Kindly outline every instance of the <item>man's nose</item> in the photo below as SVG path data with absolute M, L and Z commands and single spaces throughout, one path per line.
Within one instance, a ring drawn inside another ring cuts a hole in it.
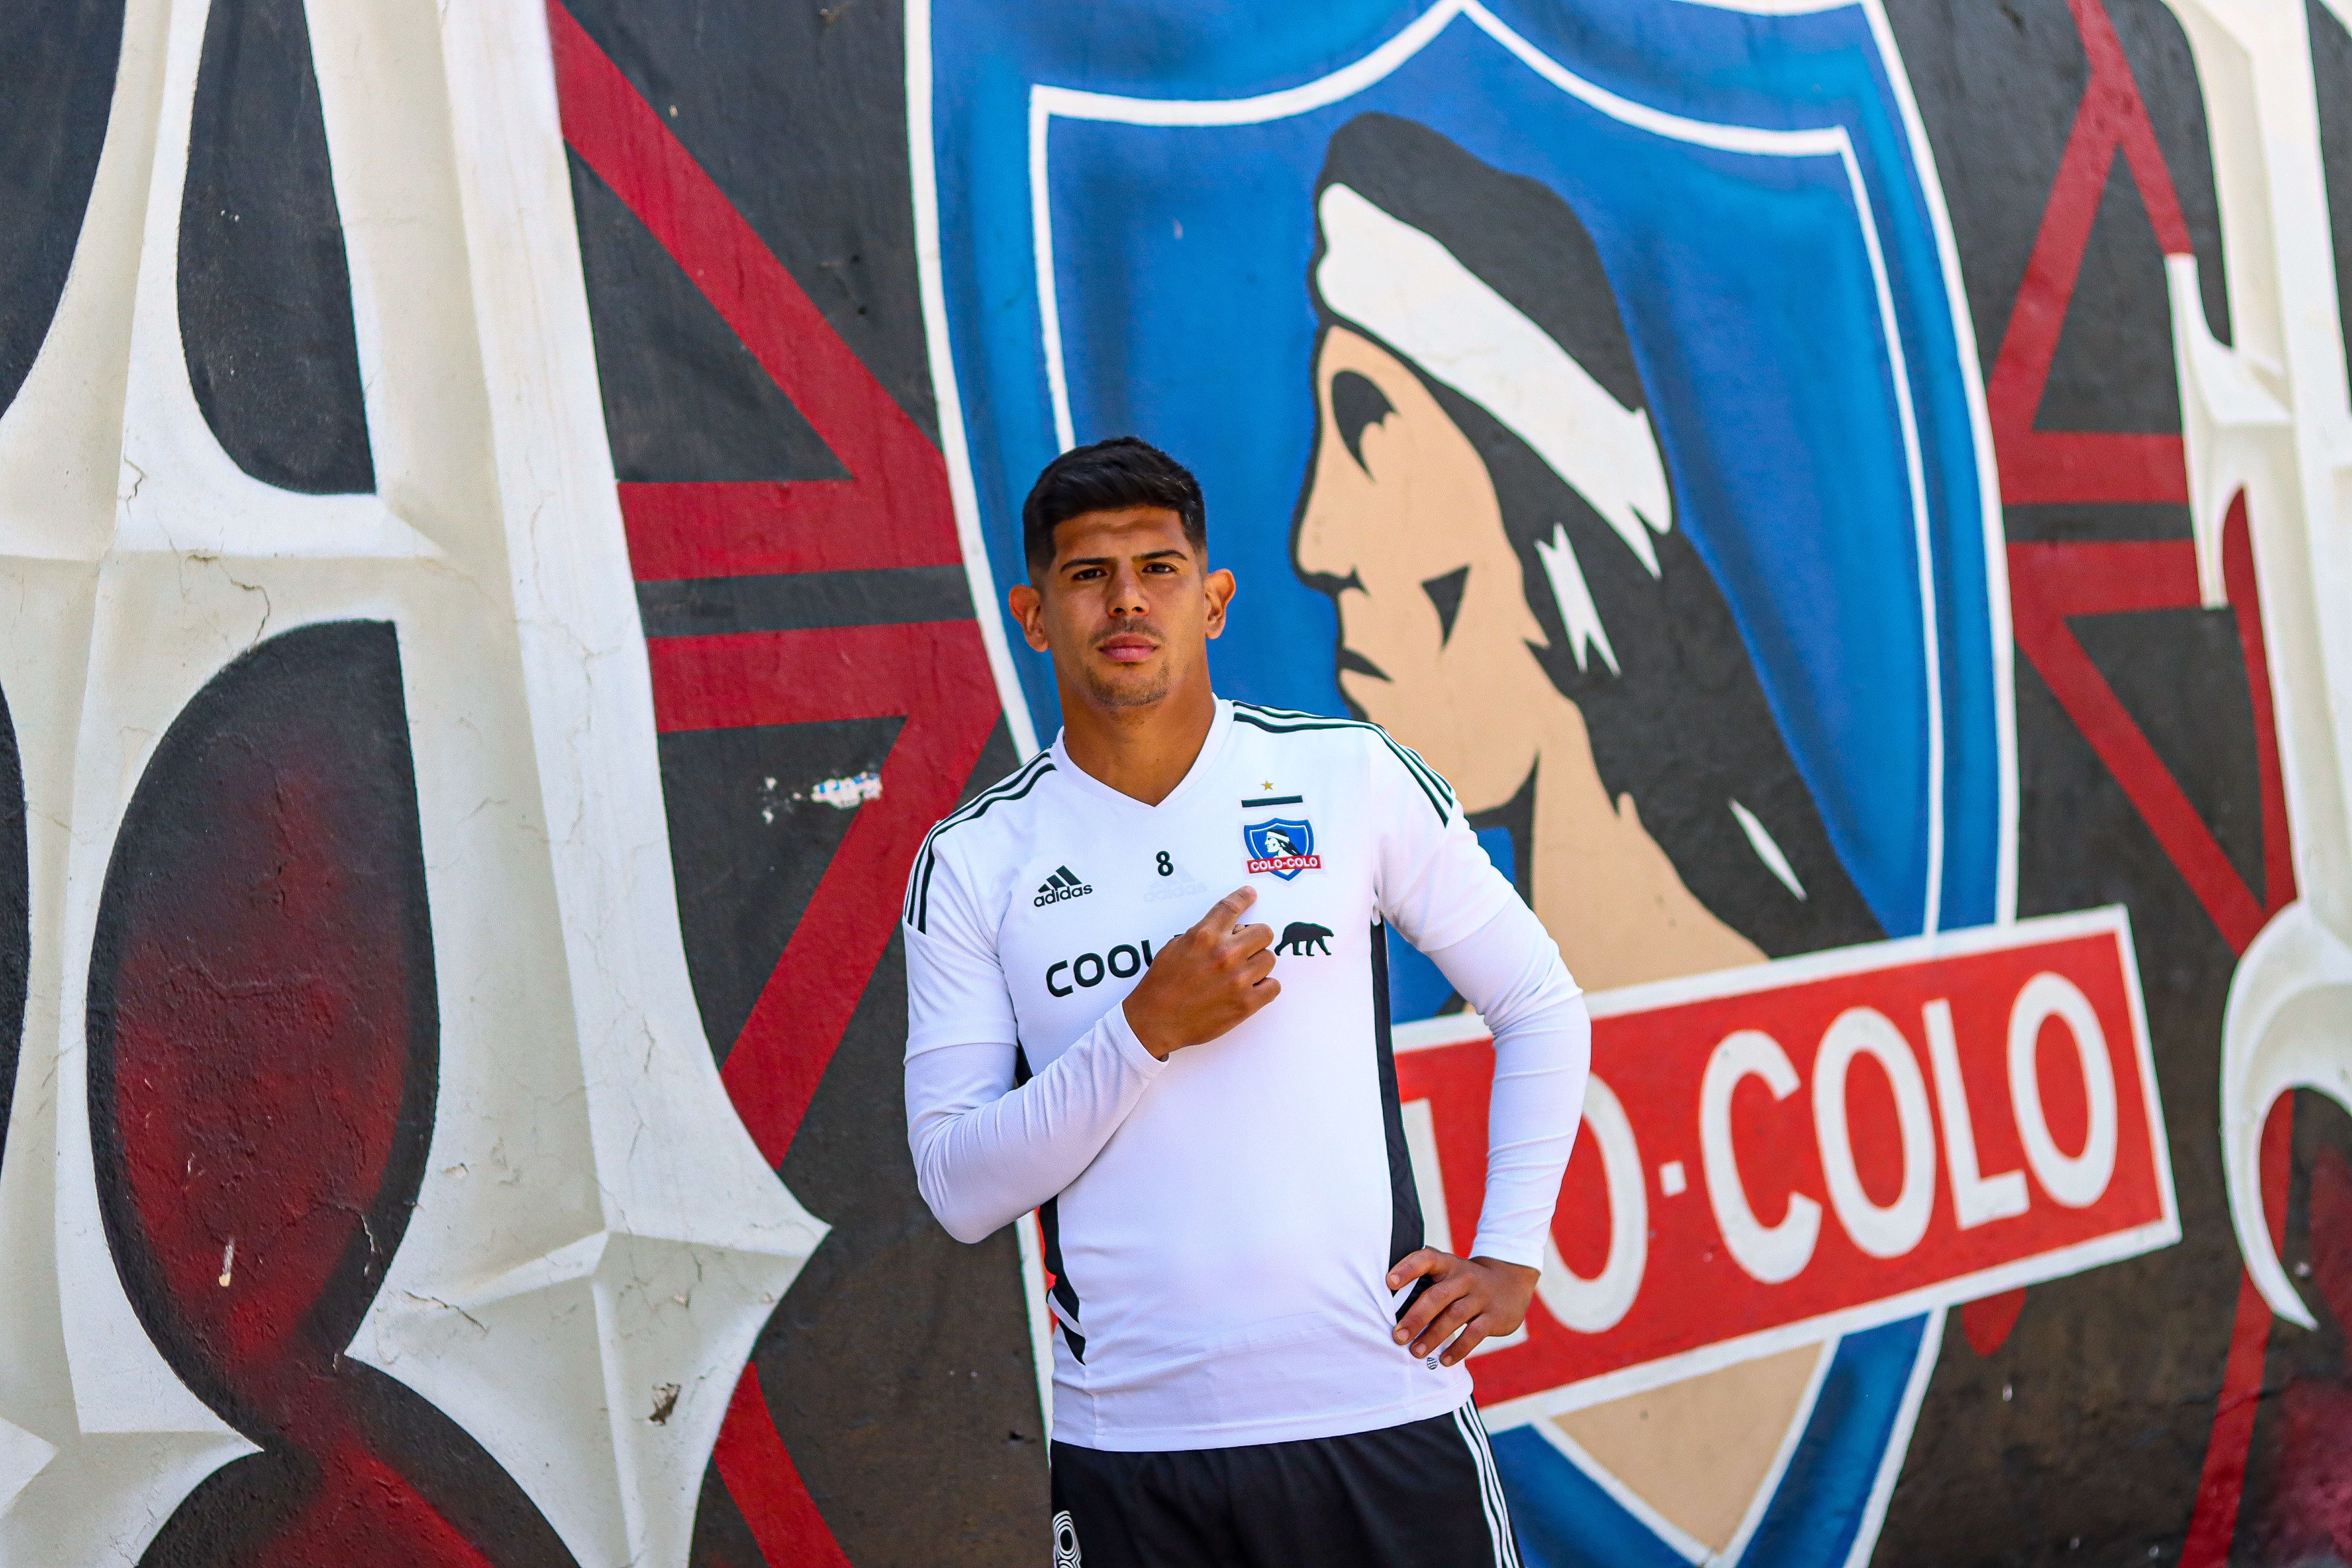
M 1113 574 L 1108 606 L 1109 612 L 1114 615 L 1143 614 L 1148 612 L 1149 605 L 1139 573 L 1129 567 L 1123 567 Z

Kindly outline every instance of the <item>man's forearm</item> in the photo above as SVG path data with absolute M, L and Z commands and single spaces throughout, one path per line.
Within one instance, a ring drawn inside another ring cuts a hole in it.
M 1026 1083 L 1009 1091 L 1011 1047 L 985 1044 L 945 1047 L 918 1055 L 906 1063 L 906 1089 L 909 1142 L 921 1194 L 944 1227 L 960 1241 L 977 1242 L 1062 1191 L 1088 1166 L 1165 1066 L 1142 1047 L 1116 1007 L 1091 1031 Z
M 1490 1102 L 1487 1184 L 1474 1254 L 1541 1268 L 1546 1238 L 1580 1121 L 1589 1073 L 1591 1024 L 1581 994 L 1572 993 L 1496 1034 L 1496 1071 Z
M 1430 955 L 1465 998 L 1484 1015 L 1496 1037 L 1496 1071 L 1490 1104 L 1488 1164 L 1485 1203 L 1472 1255 L 1540 1268 L 1545 1239 L 1580 1118 L 1591 1058 L 1591 1023 L 1587 1007 L 1547 934 L 1525 905 L 1515 905 L 1470 938 Z

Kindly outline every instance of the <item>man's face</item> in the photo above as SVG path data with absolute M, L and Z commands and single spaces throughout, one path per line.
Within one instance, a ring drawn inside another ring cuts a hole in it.
M 1522 568 L 1507 533 L 1492 479 L 1474 445 L 1407 366 L 1362 335 L 1337 325 L 1326 332 L 1316 364 L 1318 432 L 1314 468 L 1294 542 L 1295 562 L 1302 574 L 1333 595 L 1340 621 L 1339 683 L 1352 705 L 1427 754 L 1475 810 L 1501 805 L 1516 792 L 1533 763 L 1530 715 L 1562 700 L 1528 649 L 1544 646 L 1544 634 L 1526 603 Z
M 1234 583 L 1229 571 L 1207 571 L 1200 552 L 1187 538 L 1179 513 L 1161 507 L 1139 507 L 1082 514 L 1057 525 L 1055 560 L 1033 583 L 1012 587 L 1007 600 L 1032 648 L 1052 652 L 1062 689 L 1075 690 L 1101 709 L 1135 709 L 1157 704 L 1189 679 L 1206 679 L 1206 641 L 1221 635 Z

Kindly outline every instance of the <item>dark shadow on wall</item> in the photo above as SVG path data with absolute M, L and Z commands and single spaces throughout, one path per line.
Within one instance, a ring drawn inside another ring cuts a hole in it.
M 14 1091 L 21 1053 L 27 994 L 29 950 L 29 872 L 26 805 L 21 752 L 5 697 L 0 697 L 0 1162 L 5 1162 Z
M 2339 321 L 2352 321 L 2352 34 L 2322 0 L 2306 0 L 2306 16 L 2312 49 L 2327 205 L 2330 215 Z M 2347 341 L 2347 369 L 2352 369 L 2352 341 Z
M 68 276 L 106 133 L 121 47 L 123 16 L 122 0 L 68 0 L 0 7 L 0 143 L 9 153 L 0 163 L 0 414 L 14 402 L 47 332 Z
M 268 484 L 310 494 L 368 492 L 375 489 L 345 247 L 302 0 L 213 0 L 200 58 L 180 220 L 178 281 L 180 323 L 191 386 L 212 431 L 241 469 Z

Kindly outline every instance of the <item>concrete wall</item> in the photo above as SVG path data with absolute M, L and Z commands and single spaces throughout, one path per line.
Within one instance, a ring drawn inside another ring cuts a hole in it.
M 0 22 L 0 1563 L 982 1565 L 1044 1554 L 1043 1282 L 1032 1226 L 961 1247 L 922 1209 L 904 1152 L 899 883 L 929 823 L 1051 738 L 1052 679 L 1000 615 L 1027 478 L 1066 444 L 1135 430 L 1193 465 L 1241 595 L 1215 670 L 1227 695 L 1380 720 L 1445 773 L 1595 998 L 1596 1085 L 1528 1328 L 1473 1363 L 1530 1564 L 2312 1563 L 2352 1558 L 2352 790 L 2336 739 L 2352 710 L 2352 401 L 2341 318 L 2352 226 L 2352 16 L 2333 0 L 1454 0 L 1256 7 L 987 1 L 37 0 Z M 1402 1100 L 1433 1237 L 1475 1228 L 1490 1051 L 1432 965 L 1404 951 L 1391 976 Z

